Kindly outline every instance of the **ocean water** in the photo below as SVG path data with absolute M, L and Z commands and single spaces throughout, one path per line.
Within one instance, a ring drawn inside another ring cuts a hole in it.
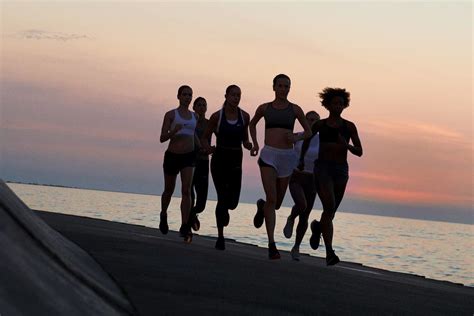
M 474 287 L 474 225 L 470 225 L 347 213 L 339 212 L 336 216 L 334 223 L 335 232 L 334 247 L 341 260 L 361 263 L 365 265 L 394 271 L 421 275 L 429 278 L 454 282 Z M 157 228 L 159 224 L 160 196 L 135 194 L 10 183 L 9 187 L 32 209 L 96 218 Z M 264 227 L 256 230 L 253 225 L 253 218 L 256 208 L 254 204 L 240 203 L 237 209 L 230 212 L 230 224 L 225 230 L 225 237 L 267 248 L 267 239 Z M 291 239 L 285 239 L 282 231 L 291 208 L 283 207 L 277 211 L 277 223 L 275 237 L 279 249 L 290 250 L 294 241 L 294 233 Z M 208 201 L 206 209 L 199 217 L 201 222 L 200 235 L 217 236 L 214 212 L 216 201 Z M 180 224 L 179 198 L 172 198 L 168 213 L 170 229 L 178 231 Z M 300 248 L 300 252 L 321 257 L 325 256 L 324 244 L 316 252 L 309 247 L 309 229 Z M 314 209 L 309 220 L 320 218 L 321 210 Z

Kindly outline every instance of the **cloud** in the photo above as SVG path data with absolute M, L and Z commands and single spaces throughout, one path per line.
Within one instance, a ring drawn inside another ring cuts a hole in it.
M 16 33 L 14 37 L 25 39 L 48 40 L 67 41 L 74 40 L 87 39 L 91 39 L 91 37 L 84 35 L 72 33 L 53 32 L 41 30 L 33 29 L 29 29 Z
M 349 175 L 352 177 L 360 178 L 366 180 L 378 182 L 399 183 L 405 183 L 412 182 L 411 179 L 407 179 L 406 177 L 401 176 L 382 174 L 384 173 L 368 172 L 354 171 Z
M 393 203 L 434 204 L 433 203 L 465 206 L 472 204 L 472 141 L 469 137 L 469 132 L 463 131 L 464 126 L 441 126 L 423 121 L 390 119 L 386 120 L 380 120 L 364 121 L 362 130 L 365 154 L 363 159 L 351 159 L 351 180 L 349 188 L 355 197 Z
M 385 188 L 370 186 L 360 186 L 358 187 L 351 187 L 348 191 L 355 195 L 373 200 L 395 203 L 412 203 L 428 205 L 436 205 L 441 204 L 465 206 L 473 203 L 473 198 L 471 196 L 460 194 L 454 194 L 433 192 L 429 192 L 417 190 L 396 189 L 390 188 Z
M 386 137 L 395 138 L 405 138 L 421 140 L 422 139 L 438 142 L 447 142 L 468 145 L 471 143 L 468 137 L 459 132 L 449 128 L 418 121 L 391 121 L 373 120 L 375 121 L 366 122 L 367 132 L 372 132 L 378 135 L 382 135 Z

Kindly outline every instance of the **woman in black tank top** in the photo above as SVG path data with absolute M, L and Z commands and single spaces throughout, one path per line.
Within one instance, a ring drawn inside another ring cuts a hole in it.
M 242 146 L 248 150 L 252 149 L 252 145 L 248 139 L 248 123 L 250 119 L 249 114 L 238 107 L 241 96 L 241 91 L 239 87 L 235 85 L 231 85 L 226 89 L 225 100 L 222 109 L 212 114 L 210 118 L 209 123 L 201 139 L 201 143 L 207 152 L 213 153 L 211 161 L 211 173 L 217 193 L 217 203 L 215 212 L 218 234 L 218 238 L 216 242 L 215 248 L 219 250 L 225 250 L 224 228 L 229 224 L 230 217 L 229 210 L 234 210 L 238 204 L 241 190 L 242 170 Z M 213 132 L 216 136 L 216 147 L 210 147 L 208 140 L 211 136 Z
M 349 106 L 350 98 L 350 94 L 345 89 L 335 88 L 325 88 L 320 94 L 322 101 L 322 105 L 330 112 L 328 117 L 315 123 L 312 128 L 313 133 L 319 133 L 320 144 L 319 155 L 314 167 L 314 173 L 319 196 L 323 207 L 323 211 L 320 221 L 314 220 L 311 224 L 312 235 L 310 239 L 310 244 L 313 249 L 319 248 L 321 232 L 324 240 L 326 251 L 326 259 L 327 265 L 333 265 L 339 263 L 339 258 L 335 253 L 332 246 L 333 236 L 333 219 L 344 195 L 348 177 L 347 151 L 357 156 L 361 157 L 363 152 L 362 147 L 355 124 L 342 118 L 341 114 L 344 109 Z M 300 157 L 300 164 L 304 164 L 304 155 L 309 146 L 309 142 L 305 141 L 302 148 L 302 153 Z M 352 145 L 348 142 L 352 141 Z

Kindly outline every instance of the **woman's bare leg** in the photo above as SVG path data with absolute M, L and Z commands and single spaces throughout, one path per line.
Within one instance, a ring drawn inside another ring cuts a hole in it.
M 161 196 L 161 214 L 165 215 L 167 214 L 167 210 L 169 206 L 171 198 L 175 188 L 176 181 L 177 175 L 170 175 L 164 174 L 164 190 Z
M 180 170 L 182 188 L 181 186 L 181 206 L 180 204 L 182 220 L 183 225 L 187 225 L 189 217 L 191 208 L 191 190 L 194 167 L 187 167 Z
M 274 243 L 275 217 L 275 210 L 277 203 L 277 174 L 274 168 L 268 167 L 260 167 L 262 182 L 264 189 L 266 197 L 264 206 L 264 210 L 265 224 L 269 243 Z

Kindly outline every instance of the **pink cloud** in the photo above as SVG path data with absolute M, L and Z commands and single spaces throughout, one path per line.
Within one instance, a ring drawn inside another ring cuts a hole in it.
M 468 205 L 473 203 L 473 197 L 467 195 L 441 194 L 432 192 L 409 190 L 377 187 L 371 186 L 359 186 L 355 187 L 351 187 L 348 191 L 349 192 L 367 199 L 383 201 L 383 202 L 406 203 L 429 204 L 427 205 L 436 204 L 450 204 L 463 206 Z
M 405 139 L 430 140 L 434 142 L 443 143 L 447 142 L 465 145 L 471 145 L 472 143 L 469 137 L 458 131 L 443 126 L 435 125 L 419 121 L 410 121 L 406 120 L 402 121 L 397 121 L 377 120 L 375 119 L 364 123 L 366 129 L 365 133 L 373 133 L 379 136 L 383 135 L 385 137 L 395 139 Z
M 359 178 L 362 180 L 373 181 L 377 182 L 402 183 L 414 182 L 412 180 L 402 176 L 393 175 L 375 172 L 356 171 L 352 171 L 350 174 L 351 178 Z

